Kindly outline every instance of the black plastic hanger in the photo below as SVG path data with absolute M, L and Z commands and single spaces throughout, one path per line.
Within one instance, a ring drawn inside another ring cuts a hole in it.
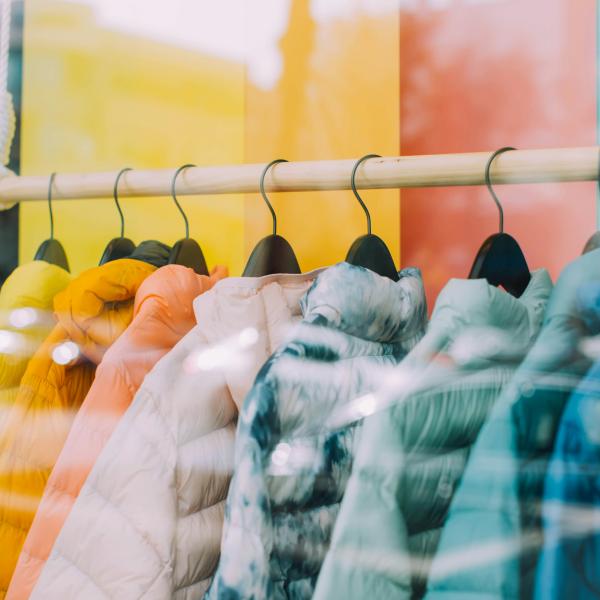
M 591 236 L 584 247 L 582 254 L 585 254 L 591 252 L 600 248 L 600 231 L 597 231 Z
M 347 254 L 346 261 L 350 264 L 366 268 L 382 276 L 388 277 L 394 281 L 399 281 L 398 272 L 396 268 L 395 263 L 390 251 L 383 240 L 379 237 L 373 234 L 371 230 L 371 218 L 369 210 L 358 193 L 355 180 L 357 170 L 361 163 L 371 158 L 380 158 L 380 156 L 375 154 L 364 155 L 353 167 L 351 178 L 351 186 L 354 194 L 364 211 L 367 219 L 367 234 L 362 236 L 355 240 Z
M 184 219 L 185 227 L 185 238 L 178 241 L 173 247 L 170 253 L 168 263 L 182 265 L 191 268 L 198 274 L 205 275 L 209 275 L 207 264 L 202 251 L 198 243 L 189 237 L 189 223 L 186 215 L 176 197 L 176 183 L 178 175 L 184 170 L 195 165 L 191 164 L 187 164 L 178 168 L 174 174 L 171 185 L 171 193 L 173 201 Z
M 113 194 L 115 204 L 120 217 L 121 227 L 120 237 L 112 239 L 105 248 L 99 263 L 101 265 L 119 259 L 129 257 L 136 247 L 133 241 L 124 237 L 125 224 L 123 212 L 120 205 L 118 197 L 118 188 L 119 182 L 123 174 L 133 169 L 124 167 L 118 174 L 114 183 Z
M 582 254 L 585 254 L 600 248 L 600 231 L 597 231 L 589 238 L 584 247 Z M 600 189 L 600 154 L 599 152 L 598 175 L 598 179 L 599 191 Z
M 273 224 L 273 233 L 259 241 L 251 254 L 243 273 L 243 277 L 260 277 L 265 275 L 286 273 L 291 274 L 300 274 L 301 270 L 293 249 L 287 240 L 277 234 L 277 218 L 274 210 L 265 192 L 264 180 L 269 170 L 273 165 L 287 161 L 283 159 L 278 159 L 269 163 L 262 172 L 260 183 L 260 193 L 272 216 Z
M 500 286 L 515 297 L 521 297 L 531 279 L 531 274 L 522 250 L 515 238 L 504 232 L 504 215 L 502 206 L 492 187 L 490 169 L 495 158 L 502 153 L 516 149 L 511 147 L 504 147 L 493 153 L 486 164 L 485 179 L 487 187 L 499 211 L 499 226 L 500 232 L 492 235 L 486 239 L 477 254 L 469 275 L 469 279 L 486 279 L 491 285 Z
M 70 271 L 68 261 L 65 250 L 60 242 L 54 238 L 54 221 L 52 205 L 52 190 L 56 173 L 52 173 L 49 180 L 47 200 L 48 204 L 50 223 L 50 238 L 44 241 L 39 247 L 34 256 L 34 260 L 41 260 L 61 267 L 67 271 Z

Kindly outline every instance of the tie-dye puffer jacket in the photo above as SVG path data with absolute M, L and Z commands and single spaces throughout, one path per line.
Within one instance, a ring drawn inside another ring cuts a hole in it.
M 303 320 L 290 335 L 289 339 L 262 368 L 240 414 L 236 439 L 235 470 L 227 501 L 220 563 L 207 597 L 257 599 L 278 598 L 310 598 L 326 551 L 351 469 L 360 420 L 340 429 L 330 429 L 328 419 L 377 387 L 384 370 L 393 366 L 410 351 L 422 336 L 426 326 L 426 303 L 420 274 L 414 269 L 403 270 L 397 283 L 364 269 L 342 263 L 321 274 L 303 299 Z

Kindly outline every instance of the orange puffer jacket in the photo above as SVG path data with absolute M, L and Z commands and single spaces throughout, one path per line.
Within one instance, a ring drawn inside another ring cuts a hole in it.
M 119 420 L 126 411 L 145 376 L 155 365 L 196 323 L 193 307 L 194 299 L 227 275 L 225 269 L 217 267 L 211 277 L 197 275 L 193 270 L 177 265 L 169 265 L 159 269 L 142 284 L 136 296 L 133 322 L 106 354 L 96 373 L 95 380 L 78 413 L 59 457 L 47 483 L 45 491 L 21 554 L 5 600 L 28 599 L 57 537 L 88 475 Z
M 128 326 L 133 316 L 135 295 L 142 282 L 157 268 L 139 260 L 122 259 L 86 271 L 55 297 L 54 306 L 58 323 L 29 363 L 22 380 L 16 400 L 7 418 L 6 425 L 0 436 L 0 599 L 4 598 L 10 579 L 48 478 L 67 436 L 74 417 L 92 383 L 96 367 L 106 351 Z

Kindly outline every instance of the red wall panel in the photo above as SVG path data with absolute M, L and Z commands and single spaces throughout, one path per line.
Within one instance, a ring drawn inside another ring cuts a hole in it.
M 405 2 L 400 16 L 401 150 L 403 155 L 494 150 L 505 145 L 524 148 L 590 145 L 596 144 L 596 0 L 446 0 Z M 479 246 L 498 226 L 498 212 L 485 188 L 446 188 L 402 190 L 401 220 L 402 264 L 422 267 L 431 307 L 441 287 L 452 277 L 466 277 Z M 531 268 L 548 267 L 555 278 L 566 263 L 579 254 L 588 236 L 596 229 L 596 187 L 593 183 L 508 186 L 496 188 L 505 209 L 505 230 L 515 236 L 523 248 Z

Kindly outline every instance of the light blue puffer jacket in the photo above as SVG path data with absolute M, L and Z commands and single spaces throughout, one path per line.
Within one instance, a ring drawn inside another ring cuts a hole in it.
M 321 274 L 303 299 L 303 321 L 262 369 L 240 413 L 236 437 L 235 470 L 227 501 L 220 564 L 206 597 L 255 599 L 310 598 L 327 548 L 352 464 L 355 440 L 358 428 L 356 424 L 333 431 L 327 426 L 328 417 L 378 386 L 382 369 L 396 365 L 423 335 L 426 323 L 426 302 L 419 272 L 411 268 L 401 272 L 399 282 L 393 282 L 364 269 L 341 263 Z

